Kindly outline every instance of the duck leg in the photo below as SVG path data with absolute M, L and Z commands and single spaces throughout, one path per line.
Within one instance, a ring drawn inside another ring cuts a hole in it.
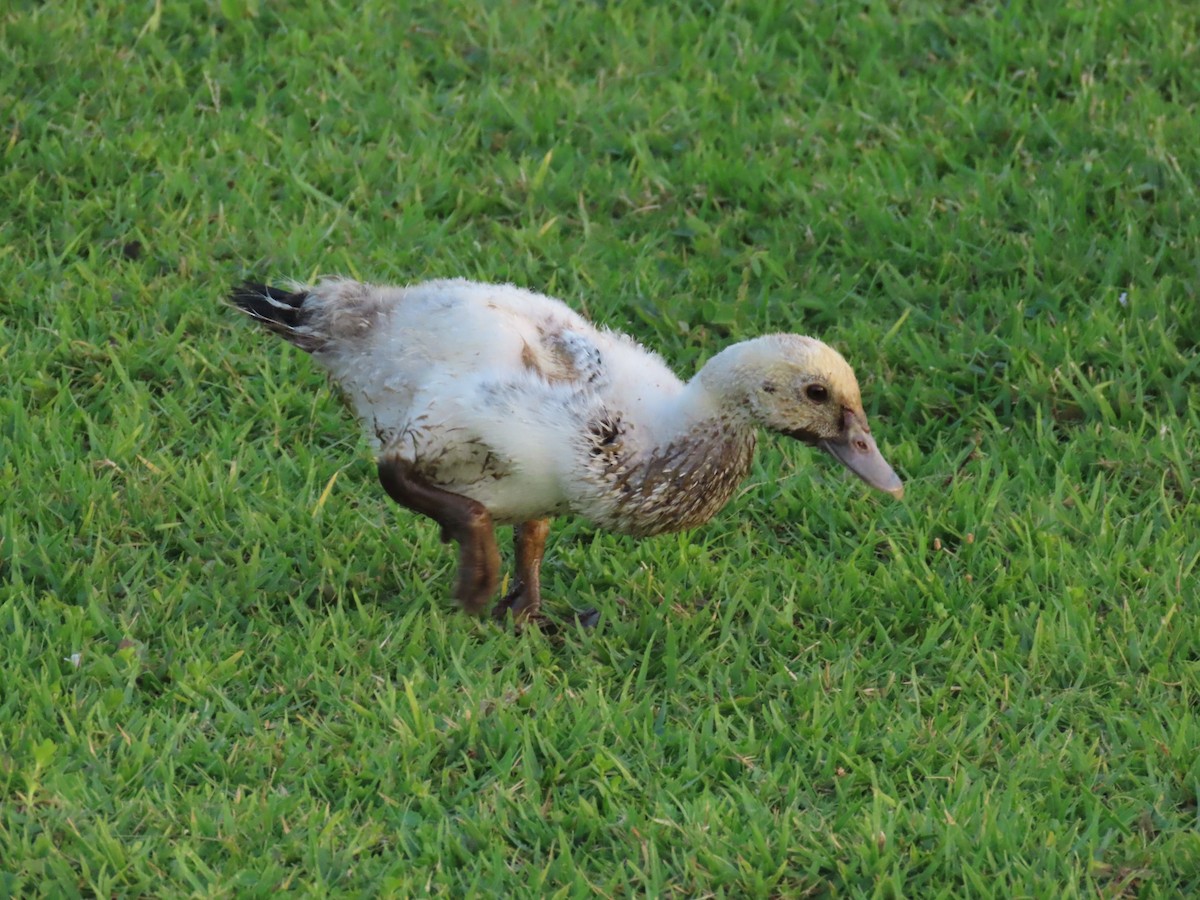
M 497 604 L 492 612 L 495 619 L 503 620 L 511 613 L 515 623 L 520 624 L 538 616 L 541 604 L 540 591 L 540 570 L 549 529 L 549 519 L 528 520 L 513 527 L 516 556 L 516 574 L 512 588 Z
M 411 464 L 397 458 L 386 458 L 378 461 L 378 473 L 381 484 L 392 499 L 402 506 L 432 519 L 441 526 L 442 542 L 456 541 L 459 545 L 459 566 L 454 588 L 454 596 L 466 611 L 475 614 L 482 612 L 495 590 L 499 571 L 499 558 L 491 515 L 481 502 L 432 486 L 415 475 Z

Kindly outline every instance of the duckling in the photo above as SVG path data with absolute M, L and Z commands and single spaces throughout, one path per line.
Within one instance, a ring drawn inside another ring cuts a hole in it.
M 356 412 L 376 452 L 378 479 L 393 501 L 438 523 L 442 542 L 456 541 L 460 550 L 453 596 L 471 614 L 483 613 L 498 584 L 500 565 L 494 526 L 514 527 L 516 570 L 511 590 L 495 605 L 494 615 L 521 623 L 539 615 L 541 566 L 551 518 L 572 513 L 614 531 L 642 537 L 693 528 L 709 520 L 726 504 L 749 470 L 760 427 L 818 447 L 873 487 L 900 498 L 903 484 L 879 451 L 869 429 L 854 371 L 837 351 L 813 337 L 775 333 L 734 344 L 717 353 L 686 384 L 656 355 L 622 333 L 595 326 L 561 301 L 519 287 L 453 279 L 397 288 L 331 277 L 312 285 L 245 284 L 231 292 L 232 305 L 322 363 Z

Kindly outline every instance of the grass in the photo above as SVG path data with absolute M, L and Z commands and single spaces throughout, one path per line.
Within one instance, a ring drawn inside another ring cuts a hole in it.
M 1200 634 L 1195 617 L 1200 546 L 1199 7 L 1167 0 L 1069 2 L 423 3 L 403 13 L 393 3 L 17 3 L 0 15 L 0 896 L 467 895 L 559 896 L 1176 897 L 1200 892 Z M 635 542 L 566 519 L 553 531 L 544 582 L 552 614 L 594 604 L 605 617 L 598 631 L 513 635 L 457 613 L 448 601 L 452 559 L 429 526 L 392 507 L 375 484 L 369 451 L 311 361 L 239 322 L 218 300 L 242 276 L 307 277 L 322 271 L 400 282 L 454 274 L 514 282 L 560 295 L 598 320 L 632 332 L 686 373 L 728 341 L 774 329 L 810 331 L 838 345 L 857 367 L 881 447 L 909 482 L 903 504 L 876 497 L 803 447 L 768 440 L 745 491 L 712 524 L 689 534 Z

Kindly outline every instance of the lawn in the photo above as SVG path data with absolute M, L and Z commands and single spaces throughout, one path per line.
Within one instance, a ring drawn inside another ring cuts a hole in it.
M 504 895 L 538 897 L 1178 897 L 1200 893 L 1200 625 L 1200 5 L 1169 0 L 758 2 L 255 2 L 15 3 L 0 20 L 0 896 Z M 513 282 L 553 294 L 657 349 L 684 374 L 731 341 L 778 329 L 818 334 L 855 364 L 879 446 L 908 484 L 902 503 L 872 492 L 805 446 L 767 437 L 745 488 L 712 523 L 687 534 L 633 541 L 567 518 L 554 524 L 543 579 L 550 616 L 597 607 L 598 628 L 515 634 L 457 612 L 449 599 L 455 555 L 378 489 L 369 447 L 311 359 L 243 322 L 220 299 L 242 277 L 306 279 L 325 272 L 400 283 L 450 275 Z

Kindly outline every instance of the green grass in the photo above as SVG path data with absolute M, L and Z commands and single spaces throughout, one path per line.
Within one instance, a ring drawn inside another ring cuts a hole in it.
M 429 3 L 402 14 L 390 3 L 17 3 L 0 15 L 0 896 L 176 896 L 504 894 L 513 896 L 1176 897 L 1200 892 L 1200 472 L 1200 107 L 1200 5 L 1169 0 L 1064 2 Z M 448 600 L 453 555 L 377 489 L 368 448 L 310 360 L 240 322 L 218 301 L 237 279 L 321 273 L 398 281 L 457 275 L 514 282 L 555 294 L 657 348 L 684 373 L 729 341 L 775 329 L 810 331 L 839 346 L 857 367 L 880 445 L 909 483 L 903 504 L 877 497 L 805 448 L 767 440 L 745 491 L 712 524 L 691 534 L 635 542 L 562 520 L 552 534 L 544 586 L 552 615 L 594 604 L 605 617 L 598 631 L 513 635 L 455 612 Z

